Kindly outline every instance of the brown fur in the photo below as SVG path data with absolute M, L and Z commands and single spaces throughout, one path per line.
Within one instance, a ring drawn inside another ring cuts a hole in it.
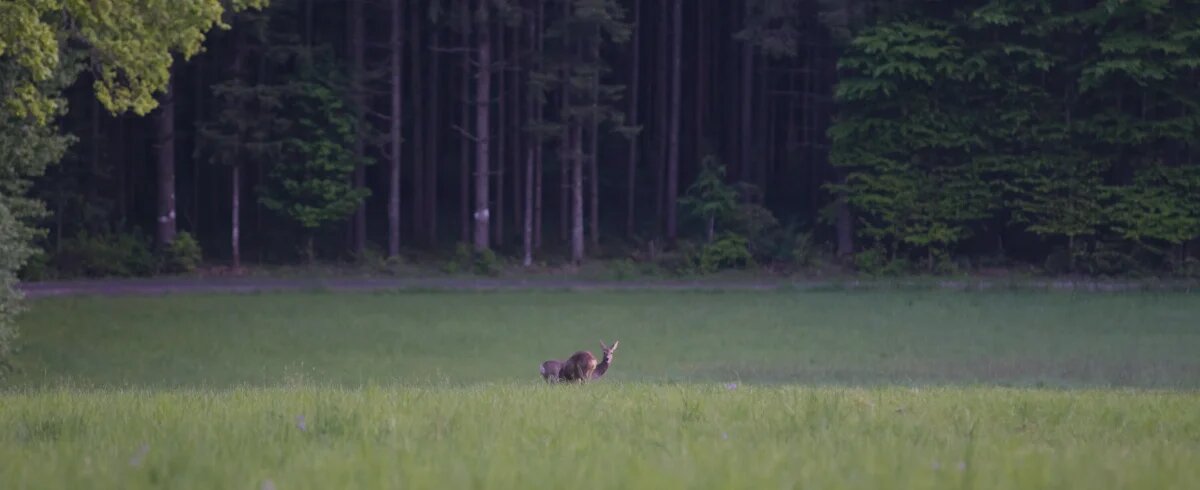
M 554 382 L 559 381 L 561 374 L 562 368 L 566 361 L 558 360 L 549 360 L 542 363 L 540 373 L 546 382 Z
M 569 358 L 563 366 L 559 377 L 564 381 L 572 381 L 585 382 L 591 379 L 598 363 L 594 355 L 587 351 L 578 351 Z

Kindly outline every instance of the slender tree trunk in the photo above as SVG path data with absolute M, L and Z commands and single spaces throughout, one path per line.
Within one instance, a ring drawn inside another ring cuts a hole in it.
M 412 129 L 412 195 L 411 224 L 413 236 L 424 236 L 424 193 L 425 135 L 426 125 L 423 119 L 428 95 L 422 82 L 422 49 L 425 45 L 421 39 L 420 26 L 423 19 L 419 12 L 421 1 L 413 5 L 411 16 L 410 40 L 411 46 L 411 67 L 413 75 L 411 79 L 412 110 L 417 122 Z
M 671 16 L 670 4 L 663 0 L 660 4 L 657 50 L 656 77 L 655 115 L 656 119 L 655 130 L 657 135 L 655 139 L 657 154 L 655 161 L 655 236 L 661 236 L 664 230 L 665 223 L 666 179 L 667 160 L 669 152 L 668 136 L 669 132 L 668 104 L 669 64 L 669 20 Z
M 544 145 L 541 133 L 534 135 L 533 143 L 535 148 L 535 168 L 534 222 L 534 249 L 541 251 L 543 238 L 543 179 L 544 171 L 543 167 Z M 535 35 L 537 40 L 538 72 L 543 70 L 542 56 L 544 52 L 544 38 L 543 34 L 545 1 L 535 0 L 538 6 L 535 30 Z M 544 110 L 541 94 L 536 98 L 534 119 L 540 126 L 543 119 Z
M 240 232 L 240 225 L 241 203 L 240 199 L 241 187 L 241 163 L 235 162 L 231 167 L 231 248 L 232 266 L 235 271 L 239 271 L 241 267 Z
M 312 48 L 314 37 L 314 6 L 315 0 L 305 0 L 305 25 L 304 29 L 305 35 L 305 43 L 307 47 Z
M 156 121 L 157 157 L 158 210 L 157 217 L 157 241 L 160 246 L 167 246 L 175 239 L 176 233 L 175 151 L 175 129 L 174 72 L 168 83 L 167 91 L 161 102 L 159 115 Z
M 757 96 L 751 93 L 751 105 L 757 97 L 763 113 L 758 121 L 751 119 L 749 123 L 751 127 L 751 139 L 748 143 L 752 149 L 755 143 L 754 128 L 757 121 L 758 129 L 765 132 L 766 139 L 763 143 L 766 150 L 766 156 L 764 165 L 747 165 L 742 179 L 747 182 L 758 182 L 757 172 L 761 171 L 755 167 L 774 167 L 779 164 L 778 151 L 779 132 L 778 127 L 779 112 L 778 104 L 773 104 L 764 93 Z M 769 93 L 773 86 L 773 79 L 767 74 L 759 84 L 762 92 Z M 766 189 L 762 189 L 765 195 Z
M 472 238 L 472 219 L 470 198 L 471 141 L 464 136 L 460 141 L 460 183 L 460 238 L 463 243 L 470 243 Z M 462 128 L 470 127 L 471 115 L 470 80 L 471 66 L 469 53 L 464 53 L 461 72 L 461 82 L 459 98 L 461 105 L 460 123 Z M 469 33 L 464 32 L 462 38 L 462 45 L 467 46 L 470 42 Z M 465 11 L 468 7 L 468 3 L 464 0 L 459 5 Z
M 635 0 L 633 28 L 632 53 L 632 72 L 630 88 L 629 124 L 638 125 L 638 115 L 640 71 L 640 52 L 641 24 L 640 20 L 641 6 L 641 0 Z M 639 143 L 639 137 L 636 133 L 630 140 L 627 164 L 626 226 L 626 237 L 633 238 L 635 229 L 636 183 Z
M 573 264 L 580 265 L 584 257 L 584 223 L 583 166 L 584 153 L 581 146 L 582 134 L 582 126 L 576 123 L 572 132 L 572 157 L 572 219 L 571 254 Z
M 511 174 L 509 180 L 511 184 L 512 218 L 513 228 L 520 231 L 514 232 L 523 234 L 524 230 L 522 222 L 523 216 L 522 210 L 525 199 L 523 195 L 523 178 L 524 168 L 521 162 L 521 155 L 526 155 L 525 147 L 525 140 L 522 129 L 526 121 L 522 120 L 527 112 L 521 98 L 525 91 L 521 82 L 520 74 L 516 69 L 506 70 L 509 81 L 509 118 L 506 133 L 510 141 L 509 146 Z M 510 56 L 514 65 L 522 56 L 520 30 L 510 28 L 509 33 L 510 39 L 509 44 Z
M 589 170 L 589 195 L 590 199 L 589 214 L 589 235 L 593 249 L 598 249 L 599 245 L 599 188 L 598 165 L 598 142 L 599 124 L 598 117 L 599 77 L 597 73 L 592 80 L 592 113 L 590 117 L 588 160 Z M 599 53 L 598 46 L 593 46 L 592 58 L 593 62 L 599 62 Z
M 783 109 L 786 113 L 785 148 L 784 161 L 793 161 L 799 152 L 797 147 L 801 137 L 797 131 L 796 110 L 796 94 L 797 87 L 795 69 L 788 69 L 787 74 L 787 87 Z M 762 187 L 767 183 L 766 167 L 756 174 L 757 179 L 756 184 Z M 807 160 L 804 165 L 812 165 Z
M 742 41 L 741 47 L 740 114 L 739 162 L 737 164 L 738 171 L 733 172 L 735 177 L 743 180 L 747 177 L 746 173 L 750 166 L 752 144 L 751 140 L 753 136 L 752 128 L 753 86 L 753 65 L 754 51 L 749 41 Z
M 488 15 L 489 4 L 488 0 L 481 0 L 479 4 L 482 19 L 477 38 L 478 72 L 476 76 L 476 103 L 475 126 L 476 150 L 475 183 L 475 213 L 474 248 L 478 253 L 490 249 L 489 238 L 490 225 L 489 216 L 489 191 L 490 111 L 492 50 L 490 37 L 491 21 Z
M 199 160 L 193 157 L 191 160 L 192 164 L 192 176 L 191 180 L 192 190 L 190 198 L 190 210 L 188 219 L 193 235 L 199 235 L 201 214 L 199 208 L 200 195 L 201 167 Z M 205 111 L 206 103 L 205 93 L 208 86 L 204 74 L 204 58 L 199 56 L 196 60 L 196 67 L 194 92 L 195 112 L 194 121 L 206 121 Z
M 682 49 L 682 0 L 673 0 L 673 14 L 674 34 L 672 50 L 671 96 L 669 147 L 667 162 L 667 193 L 666 197 L 667 239 L 673 245 L 677 238 L 677 201 L 679 181 L 679 160 L 680 112 Z
M 241 270 L 241 204 L 243 153 L 239 148 L 230 169 L 230 239 L 232 267 L 235 274 Z M 235 40 L 233 68 L 235 76 L 244 83 L 248 83 L 249 76 L 246 67 L 246 33 L 243 29 L 236 32 Z M 242 112 L 246 113 L 245 103 L 240 103 Z
M 429 117 L 430 125 L 426 132 L 428 139 L 426 150 L 428 161 L 425 174 L 426 220 L 424 228 L 426 232 L 426 244 L 431 247 L 435 247 L 437 243 L 438 229 L 438 187 L 439 167 L 441 163 L 441 148 L 443 129 L 441 114 L 442 93 L 441 88 L 441 54 L 435 51 L 431 55 L 431 63 L 429 83 L 431 97 L 429 101 L 430 113 Z M 442 34 L 438 27 L 432 33 L 432 44 L 440 45 Z
M 90 106 L 90 131 L 91 141 L 88 147 L 89 151 L 88 163 L 89 167 L 86 195 L 87 202 L 92 203 L 97 202 L 99 195 L 101 156 L 100 145 L 104 140 L 101 136 L 101 106 L 98 99 L 93 97 Z M 193 168 L 198 167 L 193 164 Z
M 543 209 L 544 189 L 543 179 L 544 173 L 543 159 L 544 157 L 544 148 L 542 143 L 539 138 L 535 152 L 535 173 L 534 218 L 535 222 L 534 227 L 534 246 L 536 250 L 541 251 L 543 242 L 543 221 L 544 213 Z
M 363 80 L 365 41 L 365 21 L 363 13 L 363 4 L 365 0 L 349 0 L 349 20 L 350 46 L 352 63 L 351 74 L 352 99 L 357 127 L 362 128 L 365 123 L 363 113 L 365 102 L 363 96 Z M 361 256 L 366 247 L 366 202 L 359 204 L 355 212 L 353 226 L 354 230 L 352 248 L 354 253 Z M 365 142 L 360 129 L 354 143 L 354 153 L 357 163 L 354 171 L 353 180 L 355 188 L 365 188 L 365 167 L 362 162 L 365 158 Z
M 524 250 L 523 265 L 528 268 L 532 265 L 533 249 L 534 242 L 533 229 L 534 222 L 533 218 L 534 172 L 534 152 L 532 147 L 527 149 L 525 180 L 525 192 L 523 246 Z
M 401 175 L 402 153 L 402 101 L 403 51 L 402 38 L 404 0 L 393 0 L 391 9 L 390 58 L 391 76 L 392 74 L 389 142 L 390 146 L 389 157 L 389 171 L 388 224 L 389 228 L 388 257 L 397 257 L 400 253 L 401 227 Z
M 570 216 L 570 196 L 572 191 L 570 183 L 570 162 L 573 162 L 571 135 L 571 129 L 564 124 L 561 138 L 559 159 L 560 175 L 560 230 L 561 240 L 565 243 L 569 243 L 571 230 L 569 222 Z M 565 89 L 560 92 L 560 117 L 566 113 L 567 102 Z
M 497 247 L 503 247 L 505 242 L 505 179 L 508 166 L 508 153 L 506 133 L 507 129 L 507 114 L 509 110 L 507 102 L 507 96 L 508 92 L 506 71 L 501 71 L 496 81 L 499 96 L 497 102 L 497 122 L 499 126 L 497 131 L 495 169 L 494 175 L 496 210 L 494 224 L 494 240 Z M 506 61 L 506 30 L 501 22 L 495 27 L 499 31 L 496 36 L 495 58 L 502 62 Z
M 118 189 L 118 229 L 123 230 L 128 220 L 127 205 L 128 200 L 127 177 L 128 168 L 127 153 L 127 124 L 124 116 L 117 116 L 114 120 L 116 136 L 115 140 L 116 144 L 113 151 L 118 179 L 117 185 Z
M 693 0 L 688 3 L 696 8 L 697 39 L 695 47 L 696 73 L 694 104 L 691 108 L 694 115 L 688 118 L 693 122 L 694 135 L 692 144 L 685 146 L 694 152 L 688 162 L 699 162 L 711 148 L 709 139 L 707 120 L 710 103 L 709 95 L 711 82 L 710 41 L 709 31 L 711 28 L 708 20 L 711 3 L 706 0 Z

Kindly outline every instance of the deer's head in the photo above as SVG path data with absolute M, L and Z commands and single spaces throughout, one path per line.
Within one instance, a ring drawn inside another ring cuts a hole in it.
M 619 344 L 619 340 L 614 342 L 611 346 L 606 345 L 603 341 L 599 341 L 602 347 L 603 359 L 604 362 L 611 362 L 613 358 L 613 354 L 617 348 Z

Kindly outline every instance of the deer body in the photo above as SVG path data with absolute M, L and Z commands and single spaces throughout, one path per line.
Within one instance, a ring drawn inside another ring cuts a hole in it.
M 540 373 L 544 380 L 548 382 L 566 381 L 585 382 L 594 379 L 599 379 L 606 372 L 612 361 L 612 354 L 619 343 L 619 340 L 610 347 L 601 342 L 603 350 L 603 362 L 597 362 L 596 357 L 587 351 L 578 351 L 566 360 L 550 360 L 543 362 L 540 368 Z

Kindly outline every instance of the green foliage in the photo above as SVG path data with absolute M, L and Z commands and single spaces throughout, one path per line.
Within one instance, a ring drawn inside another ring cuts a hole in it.
M 869 276 L 898 276 L 909 272 L 911 266 L 906 259 L 889 257 L 889 254 L 883 249 L 879 247 L 875 247 L 860 251 L 854 257 L 855 266 L 858 271 Z
M 17 333 L 15 318 L 22 310 L 20 292 L 16 290 L 17 272 L 24 264 L 25 260 L 33 254 L 34 250 L 23 236 L 24 226 L 13 214 L 6 205 L 0 202 L 0 381 L 13 368 L 12 357 L 16 349 Z
M 684 196 L 679 199 L 678 204 L 686 214 L 703 221 L 706 225 L 707 241 L 712 242 L 715 237 L 715 229 L 718 222 L 722 223 L 728 220 L 738 208 L 738 195 L 734 187 L 725 182 L 725 167 L 719 163 L 715 157 L 710 155 L 703 159 L 700 172 Z
M 744 237 L 733 233 L 723 233 L 714 241 L 706 244 L 700 249 L 695 261 L 698 272 L 706 274 L 712 273 L 727 269 L 739 269 L 753 266 L 755 262 L 750 252 L 748 240 Z
M 555 132 L 574 127 L 588 127 L 593 123 L 607 131 L 629 137 L 637 133 L 639 128 L 625 125 L 625 109 L 618 106 L 625 89 L 623 85 L 604 82 L 613 70 L 602 54 L 625 43 L 631 38 L 632 29 L 625 10 L 617 0 L 553 0 L 544 7 L 550 19 L 545 32 L 545 48 L 540 59 L 533 57 L 529 61 L 540 63 L 540 68 L 530 67 L 531 74 L 529 83 L 532 90 L 545 100 L 551 91 L 557 91 L 565 105 L 557 114 L 557 118 L 532 125 L 527 129 L 546 138 Z
M 186 59 L 199 51 L 206 32 L 215 26 L 224 27 L 220 19 L 227 5 L 235 10 L 264 7 L 267 0 L 205 0 L 181 2 L 154 0 L 105 1 L 65 0 L 10 0 L 0 3 L 0 205 L 0 343 L 0 367 L 9 365 L 15 337 L 13 317 L 19 310 L 19 296 L 15 290 L 16 274 L 35 253 L 32 242 L 42 234 L 33 224 L 46 215 L 40 202 L 27 196 L 31 178 L 41 175 L 47 166 L 60 160 L 72 140 L 59 134 L 49 123 L 66 109 L 60 93 L 72 83 L 82 65 L 90 68 L 95 78 L 94 87 L 98 100 L 112 112 L 130 110 L 143 115 L 156 106 L 155 94 L 166 89 L 174 52 Z
M 454 255 L 443 270 L 451 274 L 466 272 L 473 274 L 487 276 L 498 276 L 502 269 L 502 264 L 498 256 L 491 249 L 480 252 L 475 251 L 471 245 L 466 243 L 460 243 L 456 245 Z
M 93 234 L 83 231 L 77 235 L 63 241 L 52 255 L 51 263 L 57 274 L 63 277 L 127 277 L 151 275 L 159 270 L 159 260 L 153 252 L 148 239 L 138 234 L 125 233 Z
M 1110 218 L 1113 222 L 1113 229 L 1125 239 L 1144 245 L 1161 254 L 1167 252 L 1167 247 L 1154 245 L 1158 243 L 1177 246 L 1200 235 L 1200 166 L 1167 168 L 1153 165 L 1138 173 L 1132 185 L 1116 187 L 1110 191 L 1116 196 Z
M 163 252 L 162 261 L 163 272 L 182 273 L 193 272 L 201 263 L 203 254 L 201 246 L 191 234 L 185 231 L 177 234 L 175 240 L 169 244 Z
M 83 0 L 9 0 L 0 5 L 0 59 L 11 57 L 17 70 L 16 76 L 0 87 L 5 113 L 21 118 L 29 117 L 41 124 L 46 124 L 55 112 L 57 94 L 39 89 L 40 84 L 52 79 L 60 67 L 63 48 L 68 46 L 86 53 L 96 79 L 94 86 L 97 98 L 112 112 L 130 111 L 144 115 L 156 106 L 155 94 L 166 89 L 175 52 L 186 59 L 199 52 L 206 33 L 213 27 L 228 27 L 221 21 L 227 5 L 234 9 L 263 8 L 268 0 L 208 0 L 169 2 L 158 0 L 87 1 Z
M 358 163 L 352 146 L 356 136 L 354 115 L 340 97 L 345 88 L 338 80 L 319 77 L 314 70 L 306 70 L 303 79 L 287 86 L 288 106 L 285 115 L 289 121 L 288 130 L 280 135 L 279 159 L 270 166 L 267 183 L 259 189 L 259 200 L 265 206 L 297 224 L 309 235 L 308 256 L 312 261 L 311 237 L 317 230 L 343 219 L 355 210 L 370 193 L 368 189 L 354 187 L 349 178 Z
M 918 252 L 928 254 L 948 248 L 973 234 L 975 223 L 986 216 L 994 197 L 985 177 L 985 165 L 974 155 L 981 145 L 979 122 L 974 116 L 968 82 L 978 74 L 978 62 L 963 47 L 964 41 L 946 25 L 935 22 L 895 22 L 868 29 L 855 38 L 839 66 L 849 74 L 837 88 L 837 95 L 846 116 L 830 128 L 832 162 L 848 170 L 845 184 L 830 188 L 847 193 L 848 203 L 860 213 L 859 233 L 870 241 L 896 253 Z
M 42 175 L 48 167 L 63 157 L 74 138 L 58 134 L 57 129 L 39 123 L 31 117 L 19 117 L 7 111 L 0 111 L 0 379 L 11 366 L 17 336 L 15 318 L 22 310 L 20 293 L 15 289 L 19 273 L 38 252 L 34 245 L 45 233 L 35 225 L 48 215 L 42 203 L 28 196 L 32 180 Z M 58 95 L 74 73 L 65 68 L 54 69 L 44 80 L 32 85 L 39 91 L 48 94 L 45 99 L 50 105 L 46 110 L 57 116 L 61 114 L 64 106 Z M 3 55 L 5 33 L 0 32 L 0 92 L 21 84 L 21 69 L 15 61 Z M 13 6 L 0 6 L 0 31 L 5 30 L 4 11 Z
M 985 227 L 1006 226 L 1040 235 L 1051 245 L 1066 245 L 1061 258 L 1048 257 L 1049 268 L 1094 273 L 1130 268 L 1131 242 L 1162 255 L 1175 246 L 1200 236 L 1195 135 L 1200 133 L 1200 93 L 1194 89 L 1194 76 L 1200 64 L 1200 3 L 1105 2 L 1078 10 L 1046 1 L 995 0 L 944 5 L 940 3 L 909 7 L 902 15 L 884 16 L 856 33 L 839 65 L 843 75 L 836 91 L 840 117 L 830 129 L 832 162 L 848 171 L 844 185 L 829 186 L 845 195 L 859 218 L 858 231 L 868 247 L 880 247 L 890 260 L 920 257 L 932 271 L 959 244 Z
M 795 234 L 791 243 L 791 247 L 789 257 L 793 264 L 800 267 L 808 267 L 814 265 L 819 253 L 819 249 L 818 244 L 814 241 L 812 231 Z

